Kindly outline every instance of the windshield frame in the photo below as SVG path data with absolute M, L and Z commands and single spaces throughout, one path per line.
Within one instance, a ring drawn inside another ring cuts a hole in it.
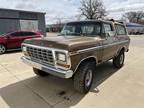
M 80 37 L 79 36 L 91 37 L 95 37 L 103 35 L 102 34 L 103 29 L 102 31 L 103 27 L 102 22 L 98 21 L 81 21 L 79 22 L 70 22 L 65 24 L 61 32 L 60 31 L 60 36 L 76 36 Z M 71 34 L 71 35 L 70 34 L 66 35 L 68 34 L 63 34 L 62 32 L 65 28 L 67 25 L 77 25 L 84 26 L 91 25 L 95 25 L 98 24 L 100 25 L 100 33 L 98 34 L 92 35 L 88 34 L 84 34 L 82 33 L 78 35 L 74 34 L 76 35 Z

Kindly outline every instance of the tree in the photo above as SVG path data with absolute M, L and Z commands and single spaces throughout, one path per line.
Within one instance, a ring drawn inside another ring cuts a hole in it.
M 135 23 L 139 23 L 143 22 L 144 18 L 144 12 L 142 11 L 136 11 L 138 12 L 134 11 L 136 12 L 130 12 L 124 13 L 123 18 L 128 19 L 130 23 L 131 22 Z
M 103 4 L 102 0 L 81 0 L 81 2 L 80 11 L 82 16 L 86 17 L 86 19 L 101 19 L 99 18 L 103 19 L 106 15 L 106 11 Z

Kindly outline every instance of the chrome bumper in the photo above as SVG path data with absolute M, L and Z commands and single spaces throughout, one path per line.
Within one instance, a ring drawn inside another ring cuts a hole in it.
M 24 57 L 21 58 L 23 62 L 33 67 L 41 70 L 53 75 L 56 76 L 63 78 L 67 78 L 65 79 L 70 78 L 73 76 L 73 71 L 71 70 L 66 70 L 68 71 L 64 70 L 58 69 L 46 66 L 32 61 Z

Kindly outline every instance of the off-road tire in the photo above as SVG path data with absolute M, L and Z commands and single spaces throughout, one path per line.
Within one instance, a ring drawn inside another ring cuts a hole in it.
M 120 68 L 124 65 L 125 55 L 124 50 L 123 50 L 121 51 L 120 51 L 119 55 L 114 58 L 113 60 L 113 64 L 115 68 Z M 123 56 L 123 57 L 122 58 L 122 56 Z M 121 59 L 122 59 L 122 60 L 121 61 Z
M 74 76 L 74 86 L 75 90 L 79 91 L 78 92 L 86 94 L 90 89 L 93 81 L 93 74 L 95 70 L 96 65 L 95 62 L 85 62 L 84 64 L 83 62 L 77 70 Z M 85 80 L 87 73 L 90 69 L 92 72 L 92 77 L 90 85 L 87 87 L 85 83 Z
M 44 77 L 49 75 L 49 74 L 41 70 L 34 68 L 33 69 L 34 73 L 39 76 Z

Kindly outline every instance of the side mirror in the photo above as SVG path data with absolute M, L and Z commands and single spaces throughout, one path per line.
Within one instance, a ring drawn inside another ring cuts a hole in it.
M 104 35 L 106 35 L 106 37 L 114 37 L 116 33 L 115 31 L 110 31 Z

